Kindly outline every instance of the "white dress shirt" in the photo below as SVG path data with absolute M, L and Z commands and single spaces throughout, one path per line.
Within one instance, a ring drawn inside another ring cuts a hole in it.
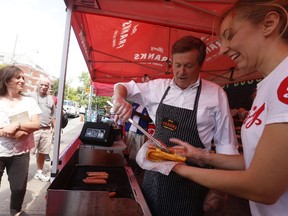
M 212 138 L 216 146 L 217 153 L 230 154 L 238 154 L 237 146 L 238 147 L 233 121 L 230 112 L 227 96 L 224 90 L 218 85 L 209 81 L 202 79 L 202 85 L 197 114 L 197 125 L 200 138 L 207 150 L 211 149 Z M 173 79 L 157 79 L 142 83 L 136 83 L 133 81 L 126 83 L 117 83 L 124 85 L 127 89 L 128 94 L 126 99 L 141 104 L 147 108 L 150 118 L 155 122 L 156 111 L 166 89 L 169 85 L 171 87 L 163 102 L 165 104 L 183 108 L 193 110 L 196 93 L 199 85 L 199 80 L 184 90 L 180 89 L 175 83 Z

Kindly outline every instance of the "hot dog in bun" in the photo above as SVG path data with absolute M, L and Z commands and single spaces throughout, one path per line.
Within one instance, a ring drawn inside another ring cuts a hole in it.
M 169 161 L 181 162 L 185 162 L 186 161 L 186 157 L 180 156 L 179 153 L 179 149 L 178 151 L 174 151 L 176 150 L 172 148 L 169 148 L 169 153 L 164 152 L 152 145 L 150 145 L 149 144 L 148 149 L 146 156 L 147 159 L 154 162 Z

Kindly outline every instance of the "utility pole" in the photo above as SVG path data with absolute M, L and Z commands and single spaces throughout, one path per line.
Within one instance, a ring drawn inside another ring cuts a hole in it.
M 87 121 L 91 121 L 91 116 L 92 110 L 91 106 L 92 108 L 92 95 L 93 87 L 91 83 L 90 85 L 90 89 L 88 101 L 88 108 L 87 117 Z

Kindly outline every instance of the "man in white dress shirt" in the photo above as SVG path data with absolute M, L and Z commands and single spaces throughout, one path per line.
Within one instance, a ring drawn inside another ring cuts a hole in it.
M 133 80 L 128 83 L 119 83 L 115 85 L 114 90 L 113 101 L 116 117 L 126 120 L 131 116 L 131 106 L 127 100 L 139 103 L 146 107 L 150 117 L 156 125 L 154 137 L 160 140 L 169 147 L 176 145 L 170 142 L 169 138 L 178 138 L 195 146 L 210 151 L 212 142 L 215 144 L 217 153 L 229 154 L 238 154 L 238 146 L 233 123 L 226 93 L 219 85 L 200 78 L 200 72 L 206 56 L 206 44 L 199 39 L 192 36 L 186 36 L 175 42 L 172 48 L 172 64 L 174 79 L 157 79 L 142 83 L 135 83 Z M 184 178 L 173 172 L 167 176 L 152 170 L 146 170 L 143 181 L 142 190 L 146 200 L 153 215 L 161 216 L 176 215 L 203 215 L 203 203 L 208 189 Z M 186 163 L 191 166 L 200 166 L 191 162 Z

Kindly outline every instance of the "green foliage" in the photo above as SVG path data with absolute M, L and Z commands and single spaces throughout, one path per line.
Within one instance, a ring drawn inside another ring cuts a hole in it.
M 53 91 L 53 95 L 57 96 L 58 94 L 58 93 L 59 79 L 58 79 L 54 81 L 53 84 L 53 89 L 52 87 Z
M 85 106 L 87 109 L 89 102 L 89 98 L 90 90 L 89 92 L 90 86 L 90 76 L 88 72 L 82 72 L 80 76 L 78 77 L 79 81 L 82 85 L 78 86 L 77 89 L 74 88 L 70 86 L 71 81 L 66 82 L 65 84 L 65 88 L 64 99 L 69 100 L 73 100 L 78 102 L 80 106 Z M 99 108 L 103 108 L 108 105 L 106 100 L 111 100 L 111 97 L 102 97 L 97 96 L 93 93 L 92 92 L 91 103 L 91 109 L 94 110 Z M 54 95 L 57 95 L 58 93 L 59 79 L 53 83 L 53 91 Z
M 86 90 L 89 89 L 90 89 L 90 76 L 88 72 L 82 72 L 80 76 L 78 78 L 80 83 L 82 83 L 82 86 L 79 86 L 77 89 L 77 94 L 80 95 L 80 99 L 79 104 L 81 105 L 85 105 L 83 106 L 88 107 L 89 99 L 89 91 Z M 92 108 L 93 106 L 93 98 L 92 100 Z
M 104 108 L 104 106 L 108 106 L 107 102 L 108 100 L 111 101 L 111 97 L 105 96 L 100 96 L 98 97 L 97 98 L 97 108 Z
M 83 86 L 85 89 L 90 87 L 90 76 L 88 72 L 82 72 L 82 74 L 78 77 L 80 82 L 84 85 Z

